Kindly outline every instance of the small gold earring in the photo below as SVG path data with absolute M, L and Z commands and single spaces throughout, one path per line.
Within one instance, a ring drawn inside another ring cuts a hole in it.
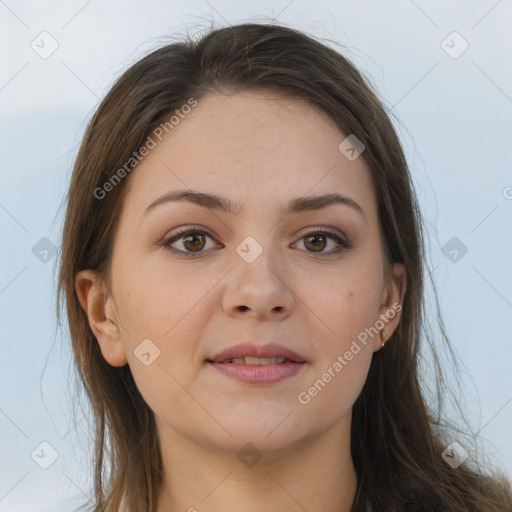
M 385 341 L 384 341 L 387 335 L 385 331 L 383 330 L 381 330 L 380 333 L 382 341 L 381 350 L 384 346 L 385 344 Z

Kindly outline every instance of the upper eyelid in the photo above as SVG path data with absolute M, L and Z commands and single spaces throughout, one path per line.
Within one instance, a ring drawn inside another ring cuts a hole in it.
M 185 236 L 186 234 L 198 232 L 204 233 L 212 238 L 217 238 L 205 227 L 191 225 L 193 226 L 185 226 L 176 228 L 177 231 L 172 235 L 165 238 L 170 239 L 177 237 Z M 345 234 L 341 231 L 334 228 L 332 228 L 316 225 L 312 226 L 308 226 L 298 233 L 303 232 L 302 236 L 306 236 L 311 233 L 313 233 L 325 231 L 327 234 L 338 235 L 342 237 L 347 238 Z

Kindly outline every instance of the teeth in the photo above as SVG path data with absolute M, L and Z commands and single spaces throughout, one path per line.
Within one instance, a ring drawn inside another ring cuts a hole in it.
M 276 364 L 276 357 L 271 357 L 269 358 L 259 358 L 259 364 L 261 365 L 268 364 Z M 258 359 L 258 358 L 254 358 L 257 359 Z
M 261 359 L 257 357 L 253 357 L 247 356 L 243 359 L 245 359 L 245 364 L 248 365 L 259 365 L 264 363 L 260 362 L 264 360 L 263 359 L 259 360 Z M 275 359 L 274 357 L 274 361 L 275 363 Z M 269 359 L 267 358 L 266 358 L 267 360 Z
M 260 365 L 279 364 L 283 363 L 287 360 L 285 358 L 277 357 L 261 358 L 249 356 L 244 357 L 236 358 L 224 361 L 224 363 L 244 364 L 249 365 Z

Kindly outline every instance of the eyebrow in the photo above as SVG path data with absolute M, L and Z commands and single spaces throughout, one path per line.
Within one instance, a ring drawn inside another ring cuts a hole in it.
M 179 190 L 166 193 L 154 200 L 146 209 L 143 214 L 144 215 L 159 205 L 185 200 L 201 207 L 237 215 L 242 211 L 242 205 L 217 195 L 190 190 Z M 348 206 L 358 212 L 366 221 L 366 214 L 359 204 L 352 199 L 339 193 L 332 193 L 322 195 L 293 198 L 281 211 L 282 216 L 294 214 L 302 212 L 318 210 L 339 204 Z

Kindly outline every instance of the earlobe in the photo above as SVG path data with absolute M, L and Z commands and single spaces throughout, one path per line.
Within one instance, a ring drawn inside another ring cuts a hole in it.
M 90 327 L 99 344 L 103 356 L 106 361 L 113 366 L 123 366 L 127 364 L 127 360 L 121 338 L 121 330 L 119 324 L 116 320 L 114 299 L 109 296 L 103 279 L 100 274 L 96 271 L 88 269 L 78 272 L 75 278 L 75 289 L 81 306 L 87 316 Z
M 400 320 L 404 297 L 407 285 L 407 275 L 405 265 L 401 263 L 395 263 L 392 268 L 392 272 L 388 279 L 384 289 L 381 306 L 379 312 L 379 317 L 380 321 L 384 326 L 380 333 L 381 337 L 375 337 L 374 346 L 374 351 L 384 348 L 385 341 L 389 340 L 396 329 Z

